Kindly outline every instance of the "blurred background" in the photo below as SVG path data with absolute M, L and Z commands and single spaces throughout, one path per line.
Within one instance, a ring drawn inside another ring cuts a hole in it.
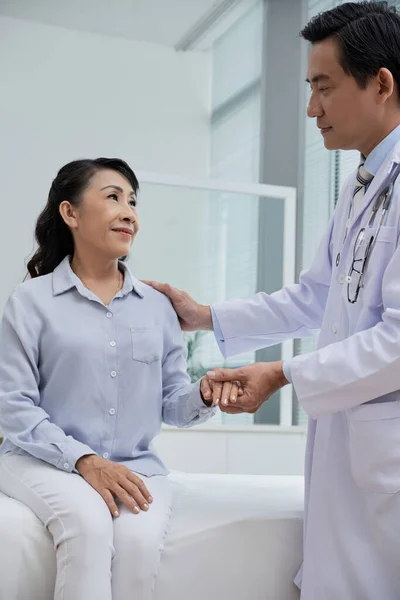
M 313 15 L 342 3 L 336 0 L 41 0 L 0 0 L 0 148 L 1 194 L 0 249 L 3 259 L 0 289 L 0 311 L 14 286 L 24 278 L 26 258 L 34 251 L 33 228 L 57 170 L 68 161 L 82 157 L 115 156 L 125 159 L 139 176 L 141 231 L 129 262 L 137 277 L 166 281 L 186 290 L 203 303 L 250 295 L 260 290 L 271 292 L 297 279 L 301 270 L 309 266 L 347 174 L 358 164 L 357 152 L 327 152 L 314 122 L 305 117 L 309 91 L 306 82 L 307 46 L 298 33 Z M 188 432 L 165 427 L 155 443 L 170 468 L 195 472 L 302 474 L 307 419 L 289 385 L 281 395 L 277 394 L 255 414 L 233 417 L 219 414 L 209 423 Z M 211 333 L 184 335 L 189 351 L 188 369 L 193 380 L 217 365 L 237 366 L 260 360 L 276 360 L 315 348 L 314 338 L 239 356 L 224 363 Z

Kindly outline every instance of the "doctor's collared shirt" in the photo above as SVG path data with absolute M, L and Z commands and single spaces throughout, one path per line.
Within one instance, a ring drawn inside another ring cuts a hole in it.
M 6 438 L 0 449 L 0 455 L 8 451 L 31 455 L 68 472 L 74 471 L 76 461 L 85 454 L 92 453 L 123 464 L 142 475 L 166 474 L 167 470 L 151 447 L 152 440 L 159 433 L 162 422 L 184 428 L 205 421 L 214 414 L 215 409 L 207 407 L 200 398 L 199 383 L 191 384 L 186 371 L 186 353 L 177 316 L 167 298 L 134 278 L 126 265 L 124 284 L 109 306 L 105 306 L 74 274 L 67 256 L 51 274 L 29 280 L 18 286 L 6 304 L 0 330 L 0 427 Z

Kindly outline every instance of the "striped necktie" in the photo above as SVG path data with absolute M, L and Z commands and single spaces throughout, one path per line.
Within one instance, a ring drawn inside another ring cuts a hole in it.
M 373 179 L 373 175 L 367 172 L 364 167 L 365 157 L 362 155 L 362 161 L 359 166 L 356 176 L 356 183 L 353 191 L 352 202 L 349 208 L 349 212 L 347 221 L 343 243 L 345 242 L 352 222 L 360 211 L 362 205 L 362 201 L 367 190 L 370 184 Z M 339 251 L 336 258 L 336 266 L 339 266 L 341 254 Z
M 353 192 L 352 211 L 353 220 L 358 213 L 361 207 L 363 198 L 373 178 L 373 175 L 367 172 L 364 167 L 364 161 L 359 165 L 356 177 L 356 184 Z

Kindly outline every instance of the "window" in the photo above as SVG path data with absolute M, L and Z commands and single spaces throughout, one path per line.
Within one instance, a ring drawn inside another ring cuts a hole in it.
M 239 181 L 243 183 L 255 183 L 259 181 L 260 127 L 260 86 L 262 51 L 262 23 L 263 17 L 262 2 L 257 0 L 244 15 L 227 30 L 221 37 L 214 41 L 212 49 L 211 128 L 210 178 L 228 181 Z M 242 195 L 215 192 L 209 195 L 208 256 L 208 270 L 207 287 L 214 302 L 226 298 L 250 296 L 256 292 L 257 276 L 258 224 L 258 198 Z M 221 363 L 221 356 L 212 339 L 204 337 L 202 355 L 215 361 L 214 366 Z M 219 413 L 217 420 L 223 423 L 248 424 L 253 422 L 253 415 L 232 416 Z M 255 353 L 251 352 L 228 360 L 224 364 L 232 367 L 255 362 Z

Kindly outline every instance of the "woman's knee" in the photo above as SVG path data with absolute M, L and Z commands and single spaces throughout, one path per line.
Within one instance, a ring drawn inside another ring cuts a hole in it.
M 100 502 L 91 502 L 88 504 L 79 506 L 75 505 L 70 508 L 70 513 L 68 519 L 72 535 L 83 536 L 88 539 L 90 538 L 94 540 L 109 539 L 113 539 L 113 520 L 108 508 L 102 498 Z
M 131 515 L 131 518 L 122 518 L 115 521 L 114 528 L 114 542 L 116 554 L 125 553 L 136 556 L 145 561 L 158 554 L 162 548 L 168 527 L 169 519 L 167 514 L 163 515 L 161 519 L 159 514 L 158 518 L 152 519 L 150 512 L 148 514 L 138 515 Z

